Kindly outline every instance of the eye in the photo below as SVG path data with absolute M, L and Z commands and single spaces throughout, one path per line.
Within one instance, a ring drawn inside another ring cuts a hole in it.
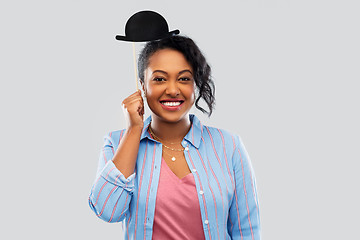
M 182 77 L 178 79 L 181 81 L 190 81 L 191 79 L 187 77 Z
M 158 82 L 165 81 L 165 79 L 161 77 L 155 77 L 153 80 Z

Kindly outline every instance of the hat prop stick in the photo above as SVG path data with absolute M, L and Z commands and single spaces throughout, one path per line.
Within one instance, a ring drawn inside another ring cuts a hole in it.
M 136 55 L 135 44 L 134 42 L 132 43 L 133 49 L 133 53 L 134 67 L 134 71 L 136 84 L 136 88 L 137 90 L 139 89 L 138 86 L 138 77 L 136 63 Z
M 180 33 L 180 31 L 178 30 L 169 31 L 169 28 L 166 19 L 158 13 L 153 11 L 141 11 L 134 14 L 130 17 L 126 23 L 125 28 L 125 36 L 117 35 L 115 40 L 132 42 L 133 48 L 133 54 L 136 85 L 138 91 L 138 78 L 137 69 L 136 65 L 135 42 L 145 42 L 158 40 L 170 37 Z

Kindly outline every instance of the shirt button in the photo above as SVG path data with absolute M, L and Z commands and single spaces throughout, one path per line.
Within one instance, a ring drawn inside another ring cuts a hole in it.
M 186 141 L 183 141 L 183 144 L 186 145 Z
M 201 189 L 199 192 L 202 196 L 204 193 Z
M 197 170 L 196 169 L 192 169 L 193 172 L 197 172 Z
M 187 147 L 185 147 L 185 151 L 188 151 L 190 149 Z
M 210 222 L 207 220 L 205 220 L 204 223 L 207 224 Z

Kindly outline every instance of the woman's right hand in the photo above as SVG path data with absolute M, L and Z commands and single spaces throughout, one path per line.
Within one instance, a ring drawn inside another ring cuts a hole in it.
M 144 104 L 143 99 L 141 95 L 141 90 L 139 90 L 129 96 L 125 99 L 123 100 L 122 105 L 125 116 L 127 122 L 127 126 L 128 130 L 129 128 L 138 127 L 143 128 L 144 123 L 143 119 L 144 111 Z

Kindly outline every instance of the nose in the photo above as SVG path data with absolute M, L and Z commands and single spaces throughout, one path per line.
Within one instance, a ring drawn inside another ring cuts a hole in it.
M 179 95 L 180 94 L 180 90 L 177 84 L 178 84 L 177 81 L 168 81 L 168 83 L 166 89 L 166 94 L 171 95 L 169 96 L 175 97 Z

